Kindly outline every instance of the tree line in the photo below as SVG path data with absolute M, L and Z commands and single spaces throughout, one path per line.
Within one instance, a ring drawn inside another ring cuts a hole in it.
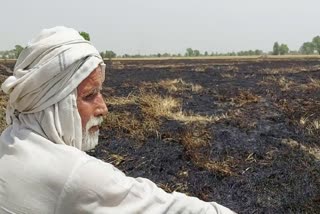
M 304 54 L 314 54 L 316 51 L 319 55 L 320 53 L 320 36 L 317 36 L 313 38 L 312 41 L 303 43 L 303 44 L 300 49 L 299 51 Z
M 258 49 L 254 50 L 248 50 L 236 52 L 231 52 L 223 53 L 213 52 L 209 53 L 208 51 L 202 52 L 196 49 L 187 48 L 184 54 L 159 53 L 146 55 L 136 54 L 131 55 L 129 54 L 118 55 L 111 50 L 107 50 L 99 53 L 103 58 L 107 58 L 109 59 L 117 57 L 128 58 L 156 57 L 185 57 L 218 56 L 250 56 L 273 55 L 296 55 L 301 54 L 305 55 L 316 54 L 320 54 L 320 36 L 315 36 L 312 40 L 308 42 L 304 42 L 298 50 L 290 50 L 287 44 L 280 44 L 276 41 L 273 45 L 272 51 L 268 52 L 264 52 Z M 15 47 L 10 50 L 0 51 L 0 58 L 5 59 L 17 59 L 19 55 L 24 48 L 20 45 L 15 45 Z M 90 35 L 86 32 L 82 31 L 78 33 L 86 40 L 90 41 Z

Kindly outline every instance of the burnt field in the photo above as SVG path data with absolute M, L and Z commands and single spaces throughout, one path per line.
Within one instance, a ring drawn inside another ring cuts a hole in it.
M 267 59 L 224 59 L 162 60 L 123 60 L 107 61 L 107 71 L 103 91 L 109 110 L 101 131 L 100 145 L 90 154 L 114 165 L 130 176 L 149 178 L 168 192 L 177 191 L 201 198 L 206 201 L 215 201 L 232 209 L 239 213 L 320 213 L 320 59 Z M 4 127 L 4 110 L 7 97 L 1 91 L 0 95 L 1 121 L 1 131 Z M 5 67 L 0 65 L 0 82 L 6 77 Z M 14 63 L 0 62 L 12 70 Z

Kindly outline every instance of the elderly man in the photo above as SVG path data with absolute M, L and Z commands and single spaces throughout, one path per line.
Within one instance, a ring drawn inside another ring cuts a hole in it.
M 84 151 L 94 148 L 98 142 L 99 126 L 102 121 L 102 116 L 107 113 L 107 107 L 100 92 L 104 78 L 105 66 L 97 50 L 87 41 L 82 38 L 77 31 L 62 26 L 43 30 L 23 51 L 18 59 L 12 76 L 8 77 L 2 85 L 3 91 L 9 94 L 9 99 L 6 114 L 6 120 L 9 125 L 0 137 L 0 213 L 28 214 L 32 213 L 39 214 L 55 213 L 59 214 L 100 213 L 233 213 L 230 210 L 213 202 L 204 202 L 196 198 L 175 192 L 171 194 L 165 192 L 147 179 L 127 177 L 119 170 L 109 164 L 87 155 Z

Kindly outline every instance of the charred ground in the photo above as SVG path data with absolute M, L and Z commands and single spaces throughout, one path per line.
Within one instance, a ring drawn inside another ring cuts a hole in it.
M 109 113 L 101 131 L 100 145 L 89 154 L 114 164 L 128 175 L 136 177 L 140 176 L 149 178 L 167 191 L 180 191 L 208 201 L 214 200 L 240 213 L 320 213 L 320 147 L 319 143 L 320 127 L 320 59 L 300 59 L 231 59 L 167 60 L 119 60 L 111 62 L 107 61 L 107 75 L 103 90 L 109 109 Z M 1 116 L 3 117 L 6 96 L 0 93 L 1 103 Z M 2 65 L 0 76 L 1 83 L 7 74 Z M 13 63 L 1 63 L 12 69 Z

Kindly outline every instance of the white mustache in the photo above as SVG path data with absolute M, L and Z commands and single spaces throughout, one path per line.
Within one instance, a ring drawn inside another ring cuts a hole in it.
M 96 126 L 100 126 L 103 121 L 103 117 L 91 117 L 87 123 L 86 126 L 86 131 L 88 131 L 91 127 Z

